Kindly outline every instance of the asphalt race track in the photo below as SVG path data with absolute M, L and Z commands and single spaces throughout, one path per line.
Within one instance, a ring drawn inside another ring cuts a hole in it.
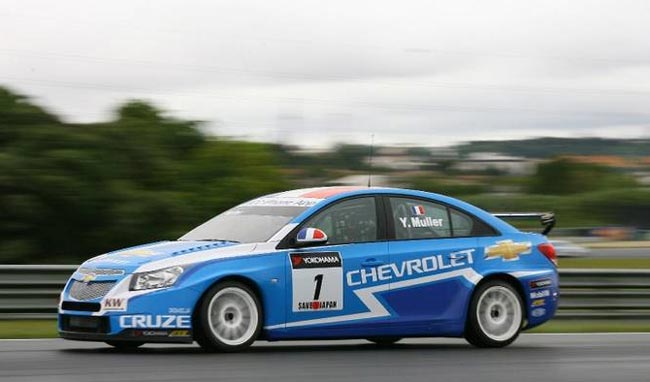
M 526 381 L 645 381 L 650 381 L 650 333 L 644 334 L 545 335 L 523 335 L 513 346 L 503 349 L 474 349 L 461 340 L 451 339 L 427 339 L 409 340 L 389 348 L 379 348 L 364 341 L 351 341 L 258 343 L 245 353 L 233 354 L 206 354 L 195 346 L 177 346 L 149 345 L 130 352 L 121 352 L 99 343 L 88 343 L 57 340 L 0 340 L 0 381 L 252 381 L 399 381 L 479 381 L 483 382 Z

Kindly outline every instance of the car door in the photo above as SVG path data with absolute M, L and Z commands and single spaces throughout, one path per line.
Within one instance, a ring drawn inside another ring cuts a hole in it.
M 306 220 L 295 232 L 305 228 L 315 228 L 321 230 L 329 237 L 326 245 L 292 248 L 287 251 L 287 321 L 286 328 L 291 337 L 335 337 L 368 334 L 372 334 L 376 328 L 376 322 L 369 322 L 369 308 L 354 291 L 377 277 L 375 267 L 388 262 L 388 245 L 385 239 L 385 222 L 383 213 L 380 211 L 379 198 L 372 196 L 365 196 L 341 200 L 325 208 Z
M 473 265 L 475 257 L 480 254 L 477 238 L 472 235 L 472 229 L 463 226 L 469 224 L 464 213 L 434 200 L 401 196 L 388 196 L 386 202 L 390 231 L 389 252 L 394 275 L 391 281 L 389 294 L 384 297 L 395 313 L 403 327 L 413 333 L 428 333 L 436 325 L 446 325 L 457 322 L 464 316 L 466 309 L 466 301 L 472 289 Z M 454 222 L 458 226 L 454 232 Z

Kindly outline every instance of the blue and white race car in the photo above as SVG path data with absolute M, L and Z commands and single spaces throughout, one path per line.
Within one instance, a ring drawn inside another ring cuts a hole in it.
M 387 345 L 405 337 L 464 337 L 472 344 L 482 347 L 501 347 L 513 342 L 521 331 L 542 324 L 554 316 L 558 301 L 558 278 L 554 248 L 542 234 L 521 232 L 498 217 L 459 200 L 426 192 L 389 188 L 332 187 L 296 190 L 261 197 L 237 206 L 204 223 L 177 240 L 152 243 L 104 254 L 84 262 L 64 287 L 59 307 L 59 331 L 62 338 L 73 340 L 102 341 L 117 347 L 135 347 L 147 342 L 188 343 L 195 341 L 208 350 L 238 351 L 258 340 L 326 339 L 360 338 Z M 542 221 L 552 227 L 554 217 L 544 214 Z

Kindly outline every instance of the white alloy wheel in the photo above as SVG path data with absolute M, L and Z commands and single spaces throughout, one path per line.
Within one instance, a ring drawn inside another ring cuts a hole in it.
M 476 308 L 477 320 L 481 330 L 489 339 L 496 341 L 507 341 L 516 336 L 520 329 L 522 322 L 522 309 L 520 300 L 513 290 L 500 285 L 496 285 L 488 288 L 480 295 Z
M 256 335 L 259 319 L 259 315 L 256 302 L 250 294 L 246 291 L 237 287 L 227 287 L 217 292 L 210 301 L 208 308 L 208 317 L 209 328 L 216 339 L 223 344 L 230 346 L 239 346 L 249 341 Z

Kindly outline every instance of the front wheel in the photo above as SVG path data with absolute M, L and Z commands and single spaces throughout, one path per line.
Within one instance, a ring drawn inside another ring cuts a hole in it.
M 198 330 L 196 336 L 197 341 L 205 350 L 212 351 L 233 352 L 242 350 L 250 346 L 257 338 L 261 330 L 262 322 L 262 312 L 261 305 L 257 296 L 247 285 L 237 282 L 223 282 L 212 287 L 203 298 L 198 315 Z
M 521 298 L 511 284 L 501 280 L 494 280 L 481 285 L 473 295 L 469 310 L 465 333 L 465 337 L 470 344 L 479 347 L 504 347 L 513 342 L 518 336 L 523 323 L 523 306 Z

